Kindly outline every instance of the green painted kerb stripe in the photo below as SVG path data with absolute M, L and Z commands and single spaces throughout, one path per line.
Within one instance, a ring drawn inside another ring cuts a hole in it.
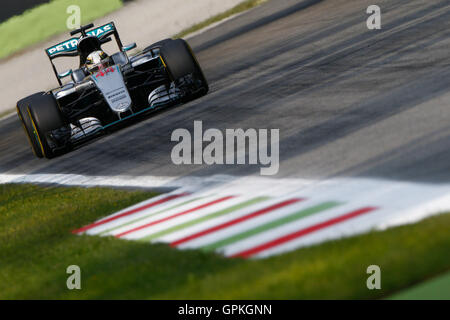
M 202 197 L 198 197 L 193 199 L 185 201 L 179 204 L 169 207 L 170 208 L 163 209 L 154 213 L 149 214 L 134 220 L 125 223 L 115 227 L 105 230 L 98 234 L 102 235 L 134 223 L 153 216 L 157 215 L 187 204 L 192 202 L 204 198 Z
M 326 202 L 315 206 L 304 209 L 282 218 L 262 225 L 257 227 L 221 240 L 205 246 L 200 249 L 207 251 L 211 251 L 227 245 L 231 244 L 249 237 L 263 232 L 289 223 L 313 214 L 321 212 L 340 205 L 340 203 L 336 202 Z
M 191 226 L 195 225 L 208 220 L 224 215 L 243 208 L 269 199 L 269 197 L 258 197 L 235 205 L 213 213 L 187 222 L 158 232 L 150 235 L 143 238 L 139 239 L 139 241 L 149 241 L 168 234 L 178 231 Z

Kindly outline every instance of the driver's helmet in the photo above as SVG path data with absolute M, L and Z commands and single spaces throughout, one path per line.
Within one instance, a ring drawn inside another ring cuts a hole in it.
M 96 50 L 98 51 L 94 51 L 87 56 L 86 61 L 86 66 L 90 72 L 91 71 L 100 70 L 104 68 L 103 61 L 105 59 L 108 57 L 106 53 L 100 50 Z

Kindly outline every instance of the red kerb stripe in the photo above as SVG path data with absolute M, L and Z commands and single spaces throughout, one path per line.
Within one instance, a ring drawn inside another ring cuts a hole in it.
M 321 223 L 317 224 L 287 235 L 268 242 L 253 248 L 235 254 L 231 257 L 240 257 L 247 258 L 263 251 L 285 243 L 295 239 L 297 239 L 306 235 L 314 232 L 348 220 L 372 211 L 376 210 L 376 207 L 366 207 L 334 218 Z
M 170 246 L 174 247 L 189 241 L 203 236 L 211 233 L 228 227 L 242 222 L 247 220 L 264 214 L 286 206 L 304 200 L 299 198 L 292 198 L 294 199 L 287 200 L 273 205 L 244 216 L 235 219 L 227 222 L 207 229 L 193 234 L 186 237 L 178 240 L 171 243 Z
M 154 225 L 164 222 L 177 217 L 183 215 L 199 210 L 204 208 L 221 202 L 230 199 L 234 197 L 235 196 L 227 196 L 207 203 L 196 207 L 191 209 L 189 209 L 165 218 L 151 222 L 147 224 L 134 228 L 116 235 L 117 238 L 119 238 L 136 231 L 141 230 Z
M 144 210 L 180 197 L 188 195 L 188 193 L 183 193 L 181 194 L 171 195 L 156 201 L 147 204 L 142 206 L 122 213 L 99 221 L 89 225 L 73 231 L 71 232 L 75 234 L 80 233 L 81 233 L 101 225 L 115 220 L 124 217 Z

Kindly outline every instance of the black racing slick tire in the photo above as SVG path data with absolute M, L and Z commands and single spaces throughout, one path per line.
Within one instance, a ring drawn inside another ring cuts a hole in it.
M 165 39 L 161 45 L 160 52 L 161 58 L 169 75 L 174 82 L 190 74 L 191 74 L 201 82 L 199 91 L 195 96 L 195 98 L 205 95 L 209 89 L 208 83 L 194 53 L 187 42 L 181 39 L 167 41 Z
M 46 94 L 34 98 L 28 106 L 28 112 L 33 130 L 33 138 L 38 145 L 42 153 L 43 157 L 50 159 L 58 155 L 55 151 L 54 145 L 52 144 L 50 136 L 51 131 L 66 126 L 55 98 L 50 94 Z
M 34 131 L 30 117 L 28 111 L 28 107 L 31 101 L 33 101 L 37 97 L 43 96 L 44 92 L 39 92 L 29 96 L 18 101 L 16 105 L 17 113 L 19 118 L 21 122 L 30 145 L 35 156 L 42 159 L 43 155 L 40 146 L 34 138 Z
M 159 48 L 168 43 L 169 42 L 174 41 L 171 39 L 166 39 L 159 41 L 147 47 L 143 50 L 145 52 L 150 51 L 152 49 Z

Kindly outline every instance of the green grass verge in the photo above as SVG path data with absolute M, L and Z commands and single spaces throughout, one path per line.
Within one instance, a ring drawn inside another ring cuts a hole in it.
M 245 11 L 255 7 L 269 0 L 246 0 L 232 8 L 222 13 L 216 15 L 206 20 L 192 26 L 176 34 L 173 38 L 181 38 L 187 36 L 187 35 L 200 30 L 214 23 L 218 22 L 231 16 Z
M 82 23 L 86 23 L 103 16 L 122 7 L 122 0 L 79 0 L 75 1 L 71 0 L 54 0 L 48 3 L 40 5 L 32 9 L 28 10 L 21 15 L 13 17 L 0 24 L 0 58 L 4 58 L 31 45 L 35 44 L 48 38 L 66 31 L 69 32 L 66 26 L 66 22 L 69 15 L 66 11 L 68 6 L 76 4 L 81 8 L 81 17 Z
M 262 260 L 226 259 L 218 255 L 195 250 L 180 251 L 164 245 L 120 240 L 110 237 L 76 236 L 71 231 L 106 215 L 152 196 L 152 193 L 94 188 L 90 189 L 45 187 L 25 185 L 0 185 L 0 299 L 129 299 L 133 298 L 166 299 L 210 299 L 215 298 L 238 299 L 302 299 L 306 298 L 349 299 L 384 298 L 395 292 L 450 269 L 450 256 L 447 251 L 450 246 L 450 215 L 446 214 L 430 218 L 417 224 L 330 242 Z M 82 276 L 82 290 L 69 291 L 66 287 L 66 267 L 73 264 L 81 266 Z M 373 264 L 380 265 L 382 272 L 382 290 L 371 290 L 366 289 L 366 267 Z
M 395 300 L 450 300 L 450 272 L 445 274 L 424 282 L 393 295 L 388 299 Z

